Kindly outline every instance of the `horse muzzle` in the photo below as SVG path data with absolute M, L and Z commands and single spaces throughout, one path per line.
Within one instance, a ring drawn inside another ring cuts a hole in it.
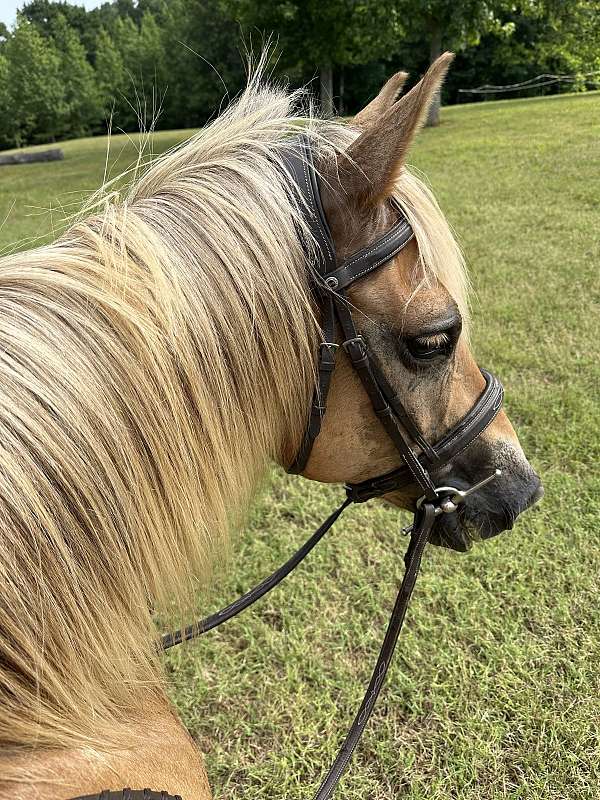
M 429 541 L 434 544 L 463 552 L 468 551 L 474 542 L 488 539 L 512 528 L 518 516 L 537 502 L 543 497 L 544 492 L 540 479 L 531 468 L 526 481 L 518 481 L 509 477 L 504 477 L 498 469 L 494 474 L 497 479 L 479 487 L 477 492 L 470 492 L 467 482 L 457 478 L 452 483 L 466 493 L 464 500 L 450 513 L 441 513 L 431 533 Z

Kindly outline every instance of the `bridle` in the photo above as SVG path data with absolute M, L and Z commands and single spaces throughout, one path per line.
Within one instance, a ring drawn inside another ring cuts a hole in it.
M 486 387 L 469 412 L 434 445 L 427 442 L 377 366 L 365 339 L 356 329 L 346 291 L 350 285 L 392 260 L 415 235 L 401 207 L 393 203 L 399 220 L 374 242 L 339 263 L 322 203 L 319 177 L 314 165 L 310 139 L 304 134 L 294 139 L 285 158 L 286 176 L 310 230 L 314 246 L 307 247 L 307 258 L 311 272 L 313 293 L 322 313 L 322 340 L 319 347 L 316 387 L 310 409 L 308 422 L 299 452 L 287 471 L 300 474 L 306 466 L 313 446 L 320 432 L 338 348 L 343 348 L 369 397 L 374 411 L 402 459 L 403 465 L 395 470 L 359 483 L 346 484 L 346 498 L 290 559 L 259 584 L 222 610 L 185 628 L 161 636 L 160 649 L 165 650 L 207 632 L 243 611 L 280 583 L 310 552 L 350 504 L 362 502 L 417 483 L 423 493 L 415 507 L 413 524 L 403 530 L 411 536 L 405 556 L 405 571 L 380 652 L 363 700 L 339 753 L 314 796 L 314 800 L 327 800 L 333 793 L 368 722 L 388 670 L 419 570 L 423 551 L 438 517 L 456 512 L 461 502 L 500 475 L 499 469 L 464 491 L 452 485 L 437 486 L 431 473 L 448 464 L 477 438 L 496 417 L 502 405 L 503 389 L 497 378 L 482 369 Z M 110 793 L 110 800 L 126 795 Z M 98 795 L 77 800 L 97 800 Z M 155 797 L 170 798 L 163 793 Z
M 417 482 L 426 500 L 436 505 L 440 499 L 440 488 L 435 485 L 431 472 L 447 464 L 471 443 L 492 421 L 502 406 L 503 392 L 500 382 L 488 372 L 482 371 L 486 385 L 484 391 L 467 415 L 433 447 L 426 441 L 375 363 L 364 338 L 356 329 L 346 291 L 354 282 L 368 275 L 398 255 L 415 235 L 400 205 L 393 203 L 399 219 L 391 229 L 374 242 L 345 259 L 341 264 L 337 263 L 333 240 L 322 204 L 319 178 L 314 166 L 309 138 L 300 135 L 297 145 L 288 154 L 287 164 L 302 205 L 306 210 L 306 219 L 317 248 L 312 267 L 314 291 L 321 309 L 323 337 L 319 347 L 318 380 L 311 407 L 309 420 L 299 452 L 288 471 L 294 473 L 301 473 L 306 466 L 314 443 L 320 432 L 338 347 L 338 333 L 341 333 L 342 346 L 368 395 L 374 411 L 404 462 L 403 466 L 393 471 L 360 483 L 347 485 L 348 497 L 359 503 Z M 418 457 L 410 444 L 415 444 L 421 453 Z

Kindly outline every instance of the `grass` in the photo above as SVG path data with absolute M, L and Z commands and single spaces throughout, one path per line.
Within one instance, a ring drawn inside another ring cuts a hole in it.
M 598 611 L 600 563 L 599 519 L 600 381 L 600 94 L 446 108 L 441 128 L 423 132 L 411 160 L 427 176 L 465 246 L 475 287 L 474 346 L 480 362 L 497 372 L 507 385 L 507 408 L 528 454 L 545 481 L 546 497 L 539 509 L 523 517 L 513 532 L 478 546 L 466 556 L 429 547 L 401 645 L 380 703 L 338 796 L 357 799 L 464 800 L 598 798 L 600 775 L 600 615 Z M 303 567 L 259 606 L 198 643 L 170 655 L 167 661 L 174 699 L 185 722 L 205 752 L 217 799 L 310 798 L 357 708 L 379 645 L 402 568 L 401 514 L 375 504 L 350 510 Z M 227 574 L 220 577 L 202 612 L 221 606 L 285 559 L 339 500 L 341 490 L 274 473 L 254 507 Z M 103 175 L 105 141 L 98 139 L 64 143 L 65 162 L 0 168 L 0 245 L 51 230 L 48 217 L 27 216 L 27 206 L 50 207 L 58 194 L 95 189 Z M 134 158 L 134 145 L 115 136 L 119 169 Z M 157 134 L 156 151 L 173 143 L 182 133 Z

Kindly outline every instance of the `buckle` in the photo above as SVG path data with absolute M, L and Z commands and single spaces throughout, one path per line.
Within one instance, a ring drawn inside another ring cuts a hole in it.
M 392 491 L 398 487 L 395 474 L 381 476 L 355 484 L 345 484 L 344 488 L 346 491 L 347 497 L 355 503 L 360 503 L 365 502 L 375 497 L 379 497 Z
M 328 372 L 332 372 L 335 367 L 335 353 L 339 346 L 337 343 L 324 341 L 319 343 L 319 369 Z
M 493 473 L 472 486 L 465 490 L 460 490 L 455 487 L 449 486 L 436 487 L 435 491 L 439 501 L 434 507 L 434 515 L 437 517 L 444 513 L 449 514 L 455 512 L 460 504 L 464 502 L 466 498 L 494 480 L 501 475 L 501 469 L 496 469 Z M 426 496 L 421 496 L 416 503 L 416 508 L 420 509 L 427 500 Z M 413 525 L 402 528 L 402 533 L 407 534 L 411 533 L 413 529 Z
M 363 369 L 368 363 L 369 356 L 366 343 L 362 336 L 358 336 L 344 341 L 342 346 L 350 359 L 355 369 Z
M 347 340 L 343 342 L 343 348 L 348 354 L 351 349 L 356 348 L 360 351 L 361 355 L 365 354 L 366 348 L 366 344 L 362 336 L 359 335 L 355 337 Z

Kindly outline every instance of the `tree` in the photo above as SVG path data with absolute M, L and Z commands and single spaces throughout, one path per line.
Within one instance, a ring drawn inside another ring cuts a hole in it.
M 12 141 L 19 147 L 29 141 L 32 134 L 44 134 L 53 139 L 61 127 L 61 123 L 66 111 L 65 94 L 60 68 L 60 58 L 51 40 L 44 39 L 35 26 L 22 16 L 18 15 L 17 24 L 12 34 L 3 46 L 3 52 L 8 64 L 6 80 L 8 88 L 7 115 L 10 121 Z
M 123 82 L 118 86 L 114 87 L 115 91 L 114 116 L 118 126 L 124 130 L 135 130 L 139 128 L 143 91 L 139 70 L 139 29 L 131 16 L 128 15 L 117 19 L 111 31 L 111 37 L 123 63 Z M 129 0 L 123 0 L 121 5 L 125 8 L 129 8 Z
M 228 13 L 221 0 L 169 0 L 166 11 L 159 16 L 161 24 L 164 50 L 168 60 L 168 90 L 164 99 L 164 110 L 162 120 L 164 125 L 189 127 L 203 124 L 222 103 L 224 95 L 234 96 L 245 84 L 244 62 L 241 53 L 239 26 Z
M 60 134 L 75 137 L 82 136 L 90 132 L 101 120 L 103 111 L 101 99 L 94 70 L 86 58 L 86 53 L 77 33 L 67 23 L 66 19 L 60 14 L 54 18 L 51 26 L 52 36 L 60 61 L 60 70 L 63 82 L 65 107 L 63 118 L 63 128 Z
M 20 14 L 35 25 L 39 32 L 46 36 L 50 36 L 52 28 L 59 17 L 63 18 L 69 26 L 76 30 L 80 37 L 89 25 L 86 9 L 81 5 L 76 5 L 62 0 L 31 0 L 23 4 Z
M 138 41 L 138 49 L 137 68 L 144 94 L 147 98 L 148 93 L 152 94 L 152 101 L 153 112 L 158 110 L 163 95 L 167 89 L 168 81 L 167 59 L 164 47 L 163 34 L 154 15 L 146 10 L 142 18 Z
M 554 83 L 534 88 L 535 94 L 584 89 L 586 84 L 583 73 L 600 71 L 600 0 L 572 0 L 568 5 L 556 0 L 528 0 L 499 12 L 500 25 L 483 34 L 476 46 L 470 46 L 459 52 L 444 88 L 444 94 L 451 102 L 466 98 L 458 94 L 458 89 L 483 84 L 515 84 L 545 73 L 580 75 L 573 82 Z M 520 96 L 521 92 L 498 94 L 496 98 Z
M 433 63 L 445 49 L 459 50 L 477 44 L 484 33 L 500 27 L 501 23 L 498 17 L 499 12 L 508 5 L 506 0 L 398 0 L 398 8 L 406 22 L 409 34 L 427 40 L 429 49 L 429 62 Z M 427 125 L 439 125 L 439 112 L 441 104 L 441 92 L 438 90 L 430 107 Z
M 389 55 L 396 47 L 402 31 L 396 3 L 383 3 L 379 0 L 328 0 L 289 0 L 283 3 L 257 3 L 252 0 L 226 0 L 227 6 L 246 31 L 258 29 L 268 34 L 275 33 L 281 52 L 281 66 L 290 68 L 298 74 L 314 74 L 315 69 L 319 71 L 322 113 L 330 116 L 333 112 L 333 87 L 334 71 L 348 65 L 362 63 Z
M 13 133 L 11 116 L 8 112 L 10 100 L 9 90 L 8 92 L 9 67 L 8 60 L 0 50 L 0 107 L 3 111 L 0 115 L 0 146 L 10 146 L 13 140 Z
M 555 65 L 556 69 L 567 72 L 591 72 L 600 69 L 600 0 L 572 0 L 567 4 L 558 0 L 541 0 L 528 10 L 531 17 L 537 9 L 537 19 L 542 23 L 543 27 L 536 43 L 536 50 L 540 58 Z
M 126 83 L 125 67 L 120 53 L 106 29 L 101 28 L 95 44 L 96 56 L 96 64 L 95 75 L 103 113 L 106 117 L 112 112 L 120 93 L 124 90 Z

